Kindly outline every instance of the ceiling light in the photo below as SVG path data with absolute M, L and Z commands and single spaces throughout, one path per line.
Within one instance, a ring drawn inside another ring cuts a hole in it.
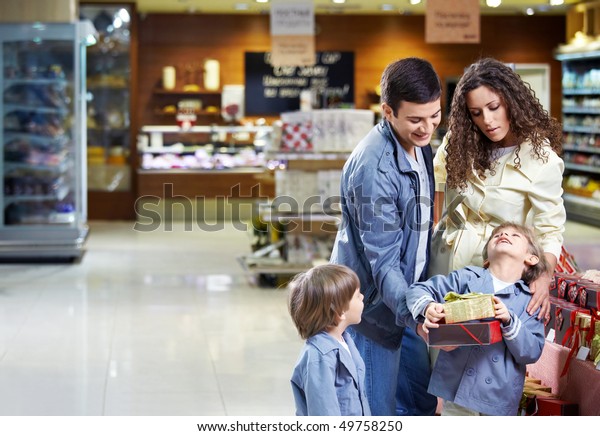
M 268 3 L 269 0 L 254 0 L 258 3 Z
M 533 15 L 534 15 L 535 12 L 533 8 L 529 7 L 530 8 L 527 8 L 525 12 L 526 12 L 526 14 L 530 16 Z
M 564 4 L 564 0 L 550 0 L 549 2 L 551 6 L 557 6 L 562 5 Z
M 121 8 L 118 12 L 117 14 L 121 20 L 125 23 L 129 23 L 130 21 L 130 17 L 129 13 L 125 8 Z
M 501 5 L 502 1 L 500 0 L 486 0 L 486 4 L 488 7 L 495 8 Z
M 421 0 L 409 0 L 409 3 L 412 5 L 416 5 L 421 3 Z
M 332 2 L 337 4 L 341 4 L 345 3 L 346 0 L 332 0 Z

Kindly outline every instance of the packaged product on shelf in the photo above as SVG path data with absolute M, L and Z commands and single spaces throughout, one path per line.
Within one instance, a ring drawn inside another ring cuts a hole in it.
M 554 318 L 555 339 L 555 343 L 563 345 L 566 345 L 573 335 L 572 333 L 575 327 L 575 322 L 577 313 L 590 315 L 590 310 L 579 307 L 579 306 L 564 300 L 560 300 L 556 302 Z
M 579 298 L 578 302 L 581 307 L 585 307 L 591 309 L 600 309 L 600 285 L 595 283 L 587 283 L 580 288 L 579 294 Z
M 439 328 L 430 329 L 428 337 L 428 343 L 430 347 L 458 346 L 477 345 L 489 345 L 498 342 L 502 340 L 502 334 L 499 320 L 493 321 L 479 321 L 451 324 L 439 324 Z
M 594 283 L 600 284 L 600 271 L 598 270 L 593 269 L 589 270 L 586 270 L 582 276 L 583 279 L 586 279 L 591 281 Z
M 570 274 L 576 274 L 579 270 L 576 263 L 573 255 L 568 252 L 563 245 L 556 267 L 555 272 L 565 273 Z
M 596 367 L 600 362 L 600 312 L 597 312 L 590 327 L 590 331 L 588 334 L 588 341 L 590 348 L 590 353 L 589 357 L 593 362 Z
M 579 408 L 578 404 L 554 398 L 548 398 L 536 397 L 535 404 L 535 412 L 531 415 L 542 416 L 579 416 Z
M 461 294 L 451 292 L 445 295 L 444 311 L 445 315 L 444 320 L 445 324 L 449 324 L 495 317 L 493 294 L 479 294 L 475 293 Z

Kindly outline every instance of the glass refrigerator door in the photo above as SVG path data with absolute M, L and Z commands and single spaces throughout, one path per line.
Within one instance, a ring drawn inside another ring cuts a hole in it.
M 88 190 L 111 192 L 131 190 L 131 173 L 129 164 L 130 154 L 130 89 L 131 63 L 130 59 L 131 35 L 131 5 L 89 4 L 80 4 L 80 17 L 91 20 L 99 34 L 98 43 L 87 48 L 87 136 Z
M 92 28 L 90 23 L 81 22 L 70 24 L 0 24 L 0 82 L 3 93 L 0 102 L 2 121 L 0 129 L 0 165 L 3 187 L 0 197 L 3 212 L 0 218 L 0 257 L 78 257 L 82 252 L 87 230 L 86 224 L 85 169 L 83 162 L 85 139 L 83 112 L 85 108 L 85 85 L 81 73 L 85 58 L 85 42 Z

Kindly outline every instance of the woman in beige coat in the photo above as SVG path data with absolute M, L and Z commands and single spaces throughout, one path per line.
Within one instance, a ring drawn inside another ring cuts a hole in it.
M 453 97 L 448 126 L 449 130 L 434 159 L 435 176 L 437 189 L 445 192 L 445 202 L 448 212 L 442 247 L 451 251 L 448 272 L 469 265 L 483 266 L 482 252 L 485 244 L 495 227 L 506 220 L 533 227 L 553 271 L 561 251 L 566 215 L 562 198 L 562 177 L 564 165 L 560 157 L 562 137 L 561 125 L 545 111 L 529 86 L 508 66 L 494 59 L 483 59 L 468 67 L 458 84 Z M 551 275 L 547 274 L 536 280 L 531 286 L 534 295 L 527 311 L 532 314 L 541 306 L 540 318 L 549 315 L 548 291 Z M 432 249 L 433 265 L 439 253 Z

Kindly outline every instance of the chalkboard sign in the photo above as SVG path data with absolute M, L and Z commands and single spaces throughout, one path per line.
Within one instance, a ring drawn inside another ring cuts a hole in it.
M 315 65 L 303 67 L 273 67 L 270 63 L 270 52 L 245 52 L 245 115 L 276 115 L 282 112 L 298 110 L 300 106 L 300 91 L 313 88 L 322 100 L 333 99 L 338 103 L 349 105 L 354 104 L 354 52 L 317 52 Z

